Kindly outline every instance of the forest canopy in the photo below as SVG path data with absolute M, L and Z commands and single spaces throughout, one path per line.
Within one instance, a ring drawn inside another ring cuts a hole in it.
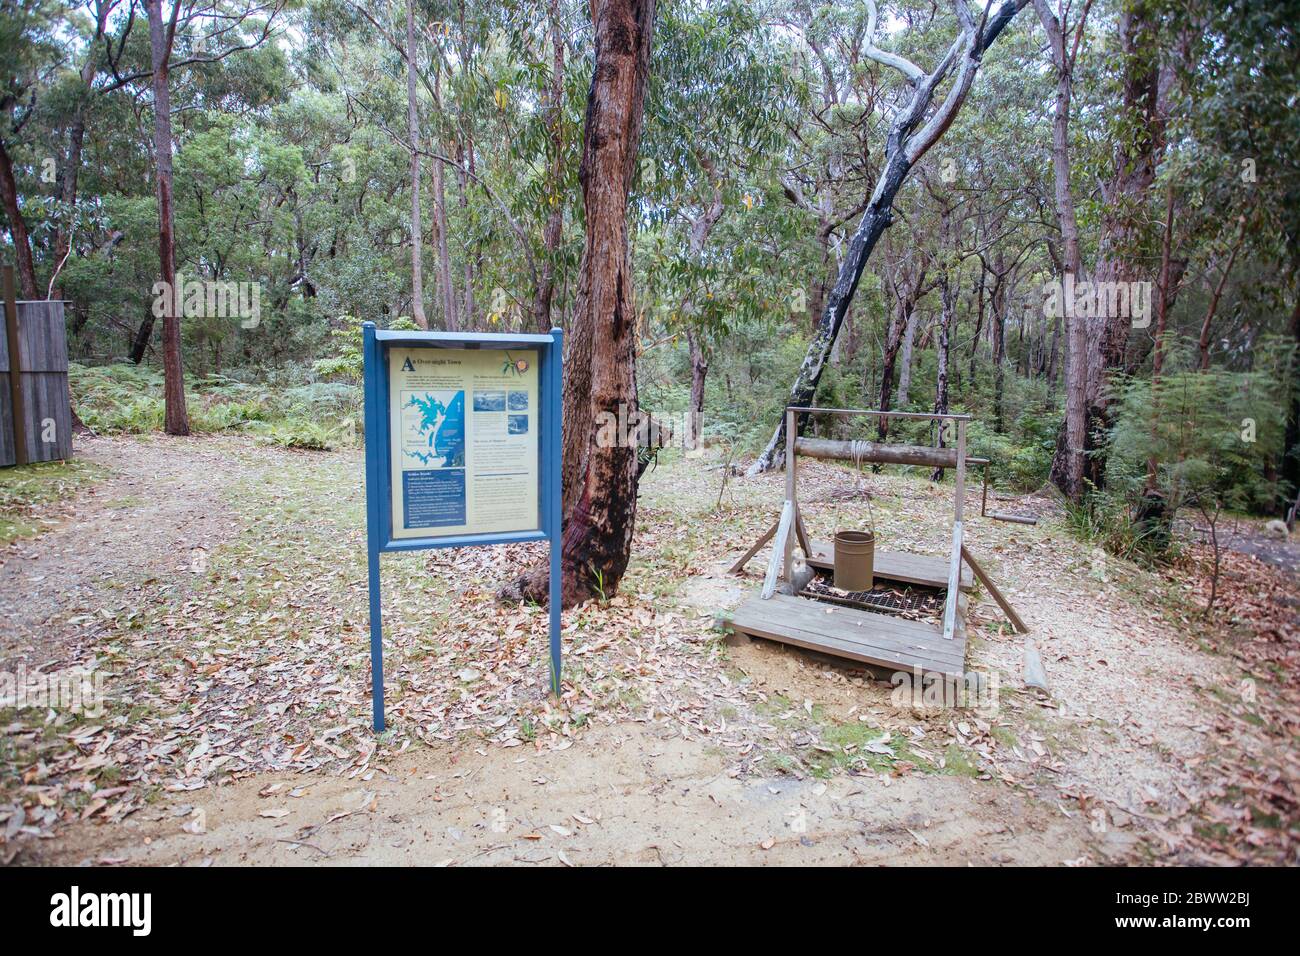
M 743 457 L 777 447 L 782 406 L 805 393 L 821 405 L 972 413 L 972 452 L 992 458 L 995 480 L 1027 491 L 1051 482 L 1092 515 L 1111 513 L 1116 546 L 1139 547 L 1145 519 L 1195 506 L 1283 514 L 1300 486 L 1295 361 L 1300 329 L 1300 113 L 1296 5 L 1255 0 L 1019 0 L 990 4 L 664 0 L 655 6 L 642 120 L 625 209 L 635 322 L 631 402 Z M 597 45 L 588 4 L 557 0 L 499 3 L 354 0 L 85 0 L 0 0 L 0 181 L 6 258 L 17 266 L 21 297 L 65 299 L 77 413 L 95 429 L 251 428 L 308 448 L 344 441 L 358 428 L 359 324 L 478 331 L 573 329 L 579 308 L 587 217 L 581 169 Z M 936 82 L 908 134 L 929 136 L 918 155 L 894 149 L 902 120 L 931 76 Z M 855 235 L 874 214 L 878 233 L 854 272 Z M 929 443 L 942 437 L 895 424 L 895 435 Z M 892 175 L 888 204 L 872 205 Z

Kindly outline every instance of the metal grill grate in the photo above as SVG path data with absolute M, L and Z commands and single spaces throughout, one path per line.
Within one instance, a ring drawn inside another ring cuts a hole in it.
M 942 612 L 944 604 L 943 592 L 928 589 L 905 587 L 876 587 L 869 591 L 847 592 L 835 589 L 827 576 L 818 575 L 800 592 L 801 596 L 860 609 L 895 613 L 915 620 Z

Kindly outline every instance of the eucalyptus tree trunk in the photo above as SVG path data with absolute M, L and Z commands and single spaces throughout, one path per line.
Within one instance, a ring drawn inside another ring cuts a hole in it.
M 928 267 L 922 263 L 915 274 L 909 277 L 905 275 L 901 292 L 896 281 L 894 287 L 898 303 L 897 312 L 887 331 L 882 351 L 879 388 L 878 409 L 886 412 L 894 408 L 894 374 L 899 353 L 905 340 L 908 323 L 914 321 L 917 301 L 926 293 L 925 280 Z M 877 421 L 877 440 L 884 442 L 888 437 L 891 418 L 882 418 Z
M 1005 0 L 979 29 L 964 2 L 954 6 L 961 32 L 929 74 L 897 54 L 880 50 L 873 45 L 876 16 L 875 2 L 868 3 L 869 21 L 866 33 L 866 56 L 902 71 L 912 88 L 911 98 L 898 113 L 887 139 L 882 171 L 855 232 L 847 243 L 843 262 L 789 394 L 787 406 L 810 406 L 868 259 L 892 218 L 892 203 L 915 163 L 946 132 L 964 103 L 983 54 L 1028 0 Z M 750 476 L 780 466 L 785 442 L 785 417 L 783 413 L 766 448 L 748 469 Z M 952 80 L 941 106 L 925 121 L 938 87 L 951 76 Z M 801 430 L 809 416 L 801 415 L 796 425 Z
M 20 293 L 24 299 L 36 299 L 41 298 L 37 290 L 29 231 L 18 200 L 18 192 L 11 159 L 2 139 L 0 137 L 0 201 L 3 205 L 9 224 L 11 237 L 14 248 Z
M 1239 230 L 1235 241 L 1230 250 L 1221 275 L 1213 290 L 1201 327 L 1198 339 L 1199 370 L 1203 372 L 1208 371 L 1210 363 L 1210 347 L 1212 323 L 1228 279 L 1244 240 L 1248 216 L 1243 215 L 1239 219 Z
M 945 273 L 941 280 L 942 315 L 938 330 L 937 356 L 936 393 L 934 411 L 939 414 L 947 414 L 949 409 L 949 376 L 951 341 L 956 309 L 955 302 L 956 295 Z M 945 447 L 944 428 L 938 427 L 938 447 Z M 943 480 L 944 468 L 937 468 L 931 476 L 934 481 Z
M 406 32 L 405 37 L 406 55 L 407 128 L 410 147 L 411 208 L 410 217 L 412 288 L 412 319 L 421 329 L 428 329 L 429 325 L 424 308 L 422 248 L 421 173 L 421 158 L 419 146 L 419 128 L 416 87 L 414 0 L 406 0 Z
M 170 58 L 180 0 L 174 3 L 170 23 L 163 23 L 160 0 L 146 0 L 151 48 L 154 119 L 154 143 L 159 224 L 159 245 L 161 278 L 170 294 L 164 295 L 163 328 L 165 431 L 172 435 L 186 435 L 190 432 L 184 392 L 180 318 L 175 312 L 181 298 L 176 286 L 173 185 L 172 133 L 169 90 Z
M 559 0 L 550 0 L 548 8 L 549 35 L 552 48 L 552 72 L 545 96 L 551 165 L 548 175 L 548 201 L 550 209 L 543 231 L 543 251 L 540 278 L 536 288 L 533 309 L 533 322 L 538 331 L 547 332 L 553 325 L 551 314 L 555 287 L 556 262 L 563 235 L 564 204 L 561 200 L 564 166 L 562 130 L 565 48 L 560 19 Z
M 421 329 L 428 329 L 429 325 L 424 308 L 422 249 L 421 174 L 421 159 L 419 145 L 419 129 L 416 88 L 414 0 L 406 0 L 406 74 L 408 139 L 410 144 L 411 211 L 410 216 L 412 286 L 412 319 Z
M 60 200 L 68 217 L 74 217 L 77 202 L 79 173 L 82 157 L 89 102 L 94 94 L 94 84 L 100 60 L 100 42 L 104 36 L 108 18 L 112 10 L 112 3 L 100 0 L 95 5 L 95 30 L 80 71 L 81 87 L 77 92 L 77 102 L 69 128 L 67 154 L 60 176 L 59 186 Z M 72 224 L 60 218 L 56 226 L 54 240 L 54 269 L 58 272 L 67 258 L 71 248 Z M 52 279 L 51 290 L 56 291 Z
M 909 403 L 913 352 L 918 315 L 914 306 L 908 313 L 901 348 L 898 393 L 897 403 L 901 408 Z
M 439 290 L 442 307 L 444 327 L 447 331 L 459 331 L 461 327 L 459 316 L 459 305 L 453 277 L 449 245 L 444 160 L 435 155 L 432 160 L 433 212 Z M 439 71 L 434 72 L 434 82 L 435 106 L 441 111 L 441 79 Z
M 1281 471 L 1282 476 L 1289 485 L 1293 500 L 1300 489 L 1300 385 L 1294 372 L 1300 359 L 1300 288 L 1296 288 L 1296 301 L 1289 318 L 1288 331 L 1295 350 L 1287 367 L 1293 371 L 1289 376 L 1290 384 L 1284 439 L 1284 450 Z
M 687 338 L 692 377 L 691 386 L 691 409 L 692 421 L 684 437 L 688 448 L 696 447 L 702 424 L 706 378 L 709 367 L 708 351 L 704 339 L 704 330 L 687 329 Z M 691 220 L 688 236 L 688 248 L 691 261 L 698 262 L 713 228 L 721 217 L 724 208 L 721 177 L 717 174 L 714 162 L 707 155 L 700 153 L 697 157 L 712 185 L 712 196 L 708 205 Z M 692 302 L 688 301 L 683 304 L 683 312 L 693 314 Z
M 627 203 L 640 139 L 655 13 L 655 0 L 593 0 L 594 68 L 587 104 L 579 178 L 583 193 L 586 228 L 575 315 L 568 342 L 564 400 L 563 496 L 564 507 L 562 604 L 569 606 L 597 595 L 614 594 L 629 562 L 635 518 L 638 470 L 636 441 L 602 440 L 598 417 L 605 414 L 631 421 L 638 411 L 635 371 L 636 320 L 628 240 Z M 543 564 L 502 588 L 502 599 L 547 600 L 547 569 Z
M 1004 410 L 1006 347 L 1006 300 L 1005 273 L 996 272 L 990 298 L 992 347 L 991 359 L 994 373 L 994 430 L 999 433 L 1004 432 Z M 998 266 L 1002 265 L 1000 254 Z
M 1034 0 L 1035 9 L 1048 36 L 1050 53 L 1057 75 L 1057 86 L 1053 117 L 1052 153 L 1056 212 L 1062 240 L 1062 277 L 1073 275 L 1076 281 L 1083 281 L 1078 229 L 1070 178 L 1069 151 L 1069 129 L 1072 88 L 1073 59 L 1066 49 L 1062 27 L 1046 0 Z M 1059 436 L 1051 470 L 1051 479 L 1067 497 L 1076 502 L 1082 499 L 1084 484 L 1084 458 L 1087 442 L 1088 341 L 1085 320 L 1069 309 L 1066 318 L 1067 353 L 1066 372 L 1066 413 L 1064 425 Z
M 1154 45 L 1152 13 L 1136 6 L 1123 10 L 1118 17 L 1120 46 L 1124 60 L 1121 99 L 1123 132 L 1115 148 L 1111 177 L 1102 184 L 1103 211 L 1096 268 L 1088 278 L 1095 283 L 1134 283 L 1152 278 L 1136 252 L 1149 225 L 1143 213 L 1166 143 L 1168 91 L 1173 75 L 1168 63 L 1162 65 Z M 1124 368 L 1132 316 L 1128 314 L 1097 315 L 1094 308 L 1092 318 L 1067 317 L 1068 350 L 1066 420 L 1051 470 L 1051 479 L 1071 500 L 1081 501 L 1086 485 L 1103 486 L 1106 464 L 1101 441 L 1113 422 L 1109 384 L 1113 373 Z M 1033 0 L 1047 34 L 1059 85 L 1053 129 L 1053 162 L 1056 172 L 1056 202 L 1065 250 L 1063 267 L 1079 284 L 1085 280 L 1080 259 L 1073 201 L 1069 191 L 1068 140 L 1070 89 L 1076 63 L 1077 35 L 1072 52 L 1067 52 L 1065 29 L 1045 0 Z
M 703 418 L 706 378 L 709 367 L 709 360 L 700 341 L 700 336 L 693 332 L 688 331 L 687 336 L 691 371 L 690 410 L 692 421 L 684 436 L 685 446 L 688 450 L 698 447 Z

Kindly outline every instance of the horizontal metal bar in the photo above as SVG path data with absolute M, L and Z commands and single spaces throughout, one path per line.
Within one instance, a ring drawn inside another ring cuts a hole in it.
M 495 533 L 487 533 L 441 537 L 431 537 L 390 539 L 378 550 L 388 552 L 475 546 L 540 541 L 547 540 L 549 536 L 546 531 L 538 529 L 517 532 Z
M 877 410 L 813 407 L 787 406 L 786 410 L 800 413 L 823 412 L 842 414 L 853 414 L 892 418 L 939 420 L 970 421 L 973 416 L 962 414 L 883 411 Z

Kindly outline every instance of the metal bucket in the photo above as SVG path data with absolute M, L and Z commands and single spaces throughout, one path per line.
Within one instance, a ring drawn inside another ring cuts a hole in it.
M 837 589 L 851 592 L 868 591 L 873 588 L 874 556 L 874 534 L 870 532 L 852 531 L 839 531 L 834 536 L 834 584 Z

